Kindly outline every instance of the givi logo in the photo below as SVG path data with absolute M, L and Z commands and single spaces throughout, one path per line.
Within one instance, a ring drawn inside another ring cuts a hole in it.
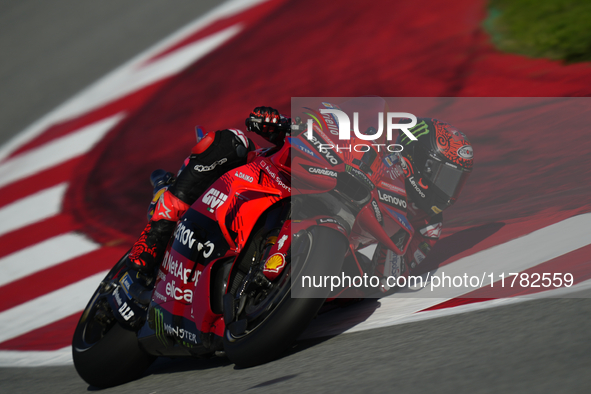
M 210 206 L 208 208 L 209 212 L 214 212 L 216 208 L 222 205 L 227 199 L 227 195 L 213 188 L 212 187 L 202 198 L 202 202 Z

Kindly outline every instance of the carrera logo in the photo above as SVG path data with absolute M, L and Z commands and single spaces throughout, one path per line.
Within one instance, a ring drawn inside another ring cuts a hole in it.
M 383 217 L 378 205 L 378 203 L 374 200 L 373 199 L 371 204 L 373 209 L 374 209 L 374 213 L 379 223 L 382 223 L 383 219 Z
M 394 207 L 405 211 L 407 207 L 407 203 L 404 197 L 382 189 L 378 189 L 378 194 L 380 201 L 384 202 L 384 203 Z
M 328 169 L 316 167 L 302 165 L 303 168 L 307 169 L 308 172 L 312 174 L 322 175 L 329 176 L 335 178 L 337 178 L 338 174 L 336 171 Z
M 215 209 L 222 205 L 227 199 L 227 195 L 217 190 L 212 188 L 202 197 L 202 202 L 209 206 L 207 210 L 213 213 Z

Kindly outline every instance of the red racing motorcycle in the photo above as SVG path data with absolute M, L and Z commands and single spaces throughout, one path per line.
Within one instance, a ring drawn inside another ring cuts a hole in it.
M 305 278 L 321 278 L 338 273 L 348 265 L 360 276 L 372 270 L 372 262 L 357 251 L 378 241 L 398 254 L 405 252 L 414 231 L 405 216 L 406 196 L 398 155 L 385 149 L 335 149 L 341 144 L 354 145 L 356 141 L 339 141 L 331 131 L 332 119 L 316 110 L 306 109 L 316 119 L 312 130 L 305 132 L 306 124 L 298 118 L 293 126 L 287 122 L 281 126 L 292 131 L 281 147 L 262 149 L 250 153 L 248 163 L 223 175 L 194 203 L 177 224 L 155 279 L 149 280 L 126 266 L 124 256 L 112 269 L 101 283 L 85 309 L 76 328 L 72 345 L 74 364 L 80 376 L 88 383 L 97 387 L 110 387 L 138 378 L 156 357 L 225 355 L 238 366 L 247 367 L 267 362 L 280 356 L 304 330 L 325 302 L 347 291 L 348 285 L 332 291 L 327 286 L 305 285 Z M 161 188 L 167 181 L 161 172 L 156 186 Z

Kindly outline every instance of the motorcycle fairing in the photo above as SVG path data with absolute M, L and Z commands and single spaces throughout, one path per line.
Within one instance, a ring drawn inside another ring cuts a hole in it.
M 211 295 L 212 271 L 219 260 L 236 259 L 261 213 L 282 198 L 290 196 L 291 190 L 290 182 L 269 159 L 260 157 L 223 175 L 190 207 L 178 223 L 158 273 L 150 309 L 150 328 L 154 331 L 143 335 L 156 335 L 164 346 L 172 342 L 188 349 L 193 353 L 203 352 L 220 340 L 225 328 L 222 315 L 213 311 L 211 305 Z
M 237 253 L 242 249 L 258 217 L 254 212 L 263 212 L 271 205 L 283 198 L 289 197 L 291 193 L 291 181 L 279 171 L 268 158 L 260 157 L 248 164 L 237 168 L 225 174 L 212 185 L 193 205 L 194 209 L 217 222 L 224 237 L 229 246 Z M 219 196 L 223 197 L 223 201 L 219 202 Z M 244 177 L 238 175 L 243 173 Z

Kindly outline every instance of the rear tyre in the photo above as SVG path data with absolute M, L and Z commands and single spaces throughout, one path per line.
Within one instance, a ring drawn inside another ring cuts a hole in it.
M 135 332 L 122 327 L 113 316 L 106 298 L 112 288 L 109 283 L 125 271 L 125 255 L 109 273 L 95 292 L 85 309 L 74 333 L 72 344 L 72 350 L 74 365 L 81 378 L 91 385 L 100 388 L 112 387 L 138 378 L 156 358 L 149 355 L 141 349 Z
M 333 268 L 335 264 L 341 265 L 347 250 L 347 241 L 340 233 L 325 227 L 313 227 L 292 244 L 292 253 L 286 257 L 287 262 L 282 274 L 272 282 L 273 290 L 266 290 L 267 295 L 249 293 L 247 301 L 241 301 L 259 313 L 249 313 L 246 306 L 234 321 L 247 320 L 246 330 L 240 334 L 233 333 L 227 326 L 223 340 L 226 356 L 239 367 L 249 367 L 265 363 L 278 357 L 297 339 L 317 313 L 323 304 L 328 292 L 321 298 L 292 298 L 291 280 L 292 262 L 300 258 L 296 265 L 300 267 L 304 265 L 313 264 L 312 271 L 306 270 L 307 274 L 321 275 L 327 273 L 325 261 L 331 261 Z M 244 258 L 252 258 L 248 253 Z M 299 257 L 295 254 L 299 248 Z

